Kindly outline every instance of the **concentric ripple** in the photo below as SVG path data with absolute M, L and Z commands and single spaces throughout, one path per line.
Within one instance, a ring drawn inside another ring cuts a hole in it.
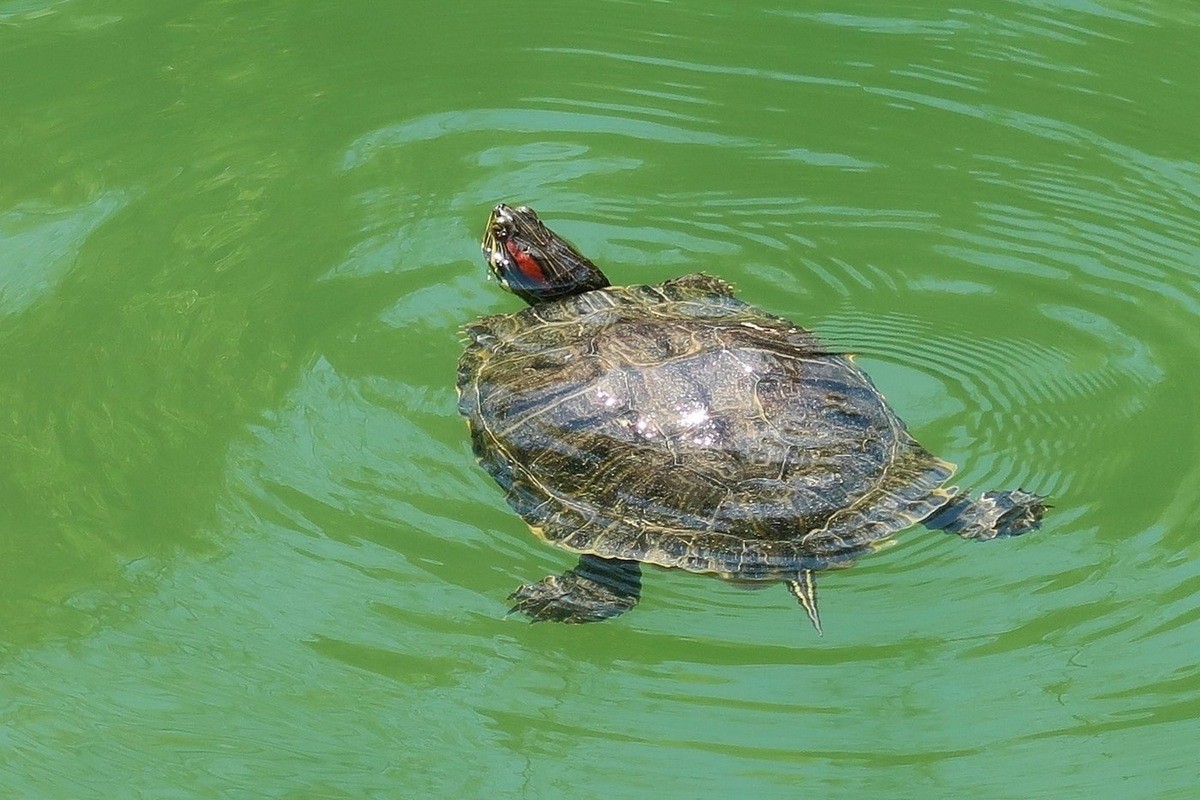
M 697 51 L 711 27 L 687 42 L 611 42 L 610 47 L 542 46 L 530 58 L 583 70 L 582 93 L 533 92 L 513 105 L 424 116 L 360 137 L 342 162 L 350 173 L 450 152 L 473 166 L 471 180 L 449 203 L 454 228 L 473 233 L 482 210 L 497 200 L 530 203 L 620 282 L 650 282 L 701 269 L 735 282 L 742 297 L 811 328 L 835 349 L 854 352 L 923 444 L 961 466 L 957 481 L 980 490 L 1023 487 L 1053 496 L 1044 530 L 1024 540 L 970 547 L 945 536 L 914 534 L 852 569 L 817 576 L 830 634 L 814 642 L 781 587 L 754 592 L 674 573 L 648 572 L 642 604 L 625 618 L 587 630 L 508 627 L 527 674 L 519 708 L 485 692 L 480 701 L 500 730 L 524 732 L 513 741 L 588 764 L 617 760 L 636 775 L 687 782 L 702 761 L 735 774 L 799 759 L 835 771 L 860 758 L 871 764 L 921 763 L 970 784 L 954 764 L 987 762 L 997 750 L 1034 765 L 1032 743 L 1122 741 L 1126 728 L 1080 725 L 1074 719 L 1153 711 L 1200 692 L 1195 680 L 1171 683 L 1176 650 L 1196 607 L 1185 591 L 1162 592 L 1162 582 L 1195 582 L 1195 569 L 1177 560 L 1200 492 L 1197 461 L 1194 319 L 1200 304 L 1197 164 L 1130 145 L 1142 126 L 1111 126 L 1087 114 L 1084 97 L 1113 109 L 1129 103 L 1151 76 L 1134 73 L 1116 87 L 1110 64 L 1063 61 L 1063 52 L 1111 40 L 1111 28 L 1142 24 L 1123 13 L 1080 15 L 1066 26 L 1033 4 L 1006 19 L 964 10 L 926 19 L 825 14 L 777 14 L 773 26 L 822 33 L 807 67 L 762 64 L 763 43 Z M 456 510 L 451 527 L 482 525 L 467 537 L 495 566 L 462 574 L 461 581 L 487 588 L 475 603 L 488 608 L 490 592 L 562 570 L 569 560 L 526 537 L 487 484 L 470 499 L 489 511 Z M 1136 649 L 1155 644 L 1134 670 L 1105 658 L 1100 680 L 1075 671 L 1081 653 Z M 949 720 L 967 705 L 998 717 L 986 731 L 967 731 Z M 999 66 L 1010 62 L 1047 83 L 1041 95 Z M 857 43 L 884 36 L 901 46 L 847 57 Z M 1032 683 L 1042 698 L 1016 714 L 1010 700 Z M 480 278 L 481 268 L 467 260 L 454 266 L 458 287 Z M 1149 698 L 1135 688 L 1145 670 L 1162 686 Z M 1157 590 L 1162 612 L 1147 616 L 1146 581 Z M 516 307 L 484 293 L 482 312 Z M 667 755 L 675 770 L 638 754 L 649 748 Z M 435 254 L 458 245 L 449 237 L 429 246 Z
M 9 157 L 0 190 L 2 537 L 4 787 L 18 796 L 507 797 L 1193 797 L 1195 786 L 1200 491 L 1200 170 L 1195 56 L 1200 13 L 1180 2 L 1015 0 L 967 7 L 783 3 L 379 4 L 348 14 L 332 5 L 126 2 L 102 16 L 86 3 L 0 0 L 0 45 L 6 55 L 0 143 Z M 852 567 L 816 576 L 825 634 L 817 636 L 784 586 L 759 589 L 647 568 L 640 605 L 614 621 L 588 626 L 532 625 L 506 610 L 515 586 L 569 568 L 572 558 L 535 540 L 473 457 L 452 389 L 464 323 L 521 306 L 485 277 L 478 241 L 488 210 L 499 201 L 530 204 L 620 283 L 654 282 L 701 270 L 734 282 L 741 297 L 813 330 L 834 349 L 852 351 L 923 445 L 960 466 L 955 481 L 978 491 L 1021 487 L 1051 495 L 1054 506 L 1036 534 L 978 545 L 916 528 Z
M 379 572 L 379 559 L 340 549 L 336 558 L 395 591 L 376 607 L 397 641 L 374 652 L 347 635 L 320 640 L 319 653 L 352 665 L 389 663 L 446 696 L 422 695 L 416 706 L 469 732 L 461 744 L 516 759 L 543 783 L 558 780 L 553 762 L 596 774 L 619 762 L 628 781 L 702 791 L 715 773 L 783 775 L 795 762 L 871 786 L 874 768 L 909 764 L 994 795 L 999 784 L 957 766 L 990 764 L 999 751 L 1034 776 L 1056 752 L 1096 752 L 1148 733 L 1131 719 L 1161 720 L 1168 740 L 1179 731 L 1169 708 L 1200 697 L 1200 685 L 1177 670 L 1196 602 L 1181 588 L 1196 582 L 1185 533 L 1200 492 L 1191 365 L 1197 361 L 1197 174 L 1195 163 L 1134 147 L 1140 123 L 1113 127 L 1088 116 L 1084 97 L 1118 109 L 1147 84 L 1136 72 L 1120 88 L 1108 64 L 1067 62 L 1062 55 L 1138 23 L 1096 15 L 1059 25 L 1034 5 L 1007 19 L 963 11 L 938 19 L 776 16 L 770 25 L 821 34 L 806 65 L 762 61 L 771 33 L 746 46 L 702 22 L 689 40 L 548 46 L 529 51 L 532 60 L 577 76 L 557 91 L 542 84 L 501 94 L 482 107 L 429 111 L 358 136 L 339 163 L 346 179 L 362 186 L 363 241 L 329 279 L 398 273 L 407 294 L 331 350 L 321 383 L 355 387 L 341 398 L 382 432 L 369 470 L 278 473 L 257 503 L 325 530 L 352 531 L 398 553 L 400 573 Z M 978 490 L 1022 487 L 1049 494 L 1055 504 L 1042 531 L 1026 539 L 976 546 L 916 532 L 854 568 L 817 577 L 828 633 L 816 640 L 781 586 L 753 592 L 676 573 L 648 570 L 641 606 L 604 626 L 570 629 L 504 619 L 504 596 L 518 584 L 563 570 L 571 560 L 533 540 L 470 460 L 449 387 L 456 326 L 480 313 L 514 310 L 515 301 L 486 286 L 474 248 L 483 213 L 497 200 L 530 203 L 620 282 L 650 282 L 701 269 L 734 281 L 743 297 L 811 328 L 836 348 L 854 352 L 922 442 L 961 466 L 957 480 Z M 461 186 L 443 195 L 416 182 L 392 190 L 390 172 L 452 162 L 461 165 Z M 333 464 L 355 460 L 322 430 L 347 438 L 333 414 L 296 441 L 323 443 Z M 1047 83 L 1044 94 L 1007 74 L 1012 61 Z M 395 350 L 407 354 L 406 369 L 371 367 Z M 962 725 L 965 707 L 994 720 L 984 729 Z M 469 653 L 479 672 L 448 669 L 456 653 Z M 1040 785 L 1008 775 L 1004 793 Z M 886 34 L 900 49 L 861 49 Z

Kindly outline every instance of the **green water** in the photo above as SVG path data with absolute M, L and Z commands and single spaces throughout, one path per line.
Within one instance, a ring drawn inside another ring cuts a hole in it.
M 0 798 L 771 797 L 1194 798 L 1200 779 L 1200 543 L 1200 325 L 1200 11 L 1191 0 L 997 1 L 976 10 L 890 3 L 286 3 L 0 0 Z M 736 283 L 742 296 L 853 350 L 923 444 L 960 465 L 963 485 L 1051 493 L 1055 507 L 1037 535 L 977 546 L 923 531 L 821 583 L 825 637 L 817 637 L 782 587 L 753 592 L 682 573 L 649 571 L 640 607 L 603 626 L 531 625 L 505 614 L 507 593 L 572 561 L 531 538 L 472 459 L 452 387 L 463 322 L 521 306 L 485 279 L 477 241 L 491 204 L 529 202 L 620 282 L 655 281 L 703 268 Z

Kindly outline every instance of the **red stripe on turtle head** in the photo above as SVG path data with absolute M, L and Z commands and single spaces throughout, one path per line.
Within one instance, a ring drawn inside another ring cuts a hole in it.
M 545 284 L 547 279 L 542 269 L 536 260 L 518 246 L 510 239 L 505 242 L 505 248 L 522 274 L 529 280 L 537 284 Z

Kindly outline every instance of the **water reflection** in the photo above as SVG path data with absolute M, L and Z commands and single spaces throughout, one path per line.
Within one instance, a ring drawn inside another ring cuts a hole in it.
M 11 166 L 0 194 L 0 358 L 0 614 L 5 644 L 6 787 L 30 797 L 79 794 L 78 775 L 110 794 L 209 796 L 239 785 L 260 796 L 390 796 L 399 785 L 432 796 L 674 793 L 887 796 L 924 786 L 989 797 L 1076 796 L 1119 784 L 1129 795 L 1189 796 L 1200 682 L 1194 668 L 1200 468 L 1195 371 L 1200 175 L 1194 152 L 1194 13 L 1169 4 L 1019 2 L 930 13 L 879 6 L 797 12 L 752 4 L 613 4 L 584 8 L 381 7 L 363 14 L 204 2 L 178 9 L 128 0 L 117 23 L 94 27 L 68 3 L 0 3 L 11 61 L 3 107 Z M 752 592 L 678 573 L 650 571 L 638 613 L 611 624 L 570 629 L 505 618 L 504 596 L 525 577 L 560 571 L 570 559 L 535 542 L 472 460 L 451 390 L 462 322 L 516 306 L 485 279 L 476 244 L 480 217 L 497 200 L 525 201 L 543 210 L 617 281 L 654 281 L 702 268 L 735 282 L 743 296 L 852 349 L 925 445 L 962 465 L 965 484 L 1026 486 L 1056 495 L 1047 527 L 1034 537 L 977 547 L 921 531 L 825 581 L 826 637 L 815 638 L 779 591 Z
M 6 254 L 0 268 L 0 316 L 20 313 L 40 299 L 52 294 L 77 259 L 89 235 L 129 202 L 123 192 L 113 191 L 99 196 L 78 207 L 69 209 L 32 206 L 19 207 L 0 215 L 0 250 Z

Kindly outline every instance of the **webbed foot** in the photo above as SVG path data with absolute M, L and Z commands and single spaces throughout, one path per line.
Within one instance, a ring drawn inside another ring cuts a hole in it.
M 639 562 L 603 558 L 584 554 L 576 567 L 558 576 L 549 576 L 535 583 L 523 584 L 507 598 L 516 601 L 510 611 L 524 613 L 536 621 L 551 621 L 575 624 L 601 621 L 621 614 L 635 606 L 640 599 L 641 581 Z
M 967 539 L 985 540 L 1022 535 L 1038 528 L 1045 511 L 1049 506 L 1045 502 L 1047 497 L 1022 490 L 996 492 L 986 492 L 976 501 L 971 501 L 965 492 L 957 496 L 927 519 L 924 523 L 930 527 L 943 529 Z

